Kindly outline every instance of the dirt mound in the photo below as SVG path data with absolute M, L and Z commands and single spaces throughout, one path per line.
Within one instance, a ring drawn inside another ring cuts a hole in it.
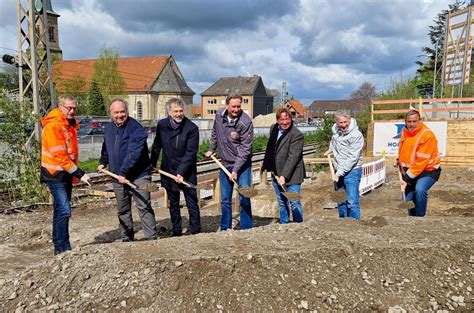
M 390 171 L 386 185 L 361 198 L 363 221 L 339 220 L 331 195 L 332 184 L 322 173 L 303 185 L 304 224 L 277 225 L 277 211 L 271 186 L 259 187 L 259 196 L 253 199 L 256 227 L 248 231 L 217 232 L 220 216 L 215 208 L 202 209 L 204 233 L 193 236 L 169 237 L 168 232 L 170 224 L 167 209 L 156 209 L 161 238 L 156 241 L 119 242 L 114 202 L 86 206 L 75 210 L 71 225 L 72 252 L 53 257 L 50 239 L 51 212 L 46 210 L 33 213 L 0 216 L 0 265 L 0 307 L 2 311 L 64 310 L 87 311 L 98 310 L 193 311 L 279 311 L 300 310 L 389 311 L 394 312 L 432 310 L 471 311 L 474 265 L 473 189 L 467 188 L 474 177 L 458 169 L 445 169 L 441 181 L 431 190 L 428 217 L 420 219 L 407 217 L 405 211 L 398 208 L 400 194 L 394 173 Z M 137 222 L 138 239 L 142 235 Z

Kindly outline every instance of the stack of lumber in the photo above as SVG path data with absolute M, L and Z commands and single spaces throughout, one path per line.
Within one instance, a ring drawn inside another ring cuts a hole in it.
M 448 123 L 446 151 L 446 156 L 442 158 L 442 164 L 449 166 L 470 167 L 474 166 L 474 120 L 457 120 L 451 121 L 451 119 Z

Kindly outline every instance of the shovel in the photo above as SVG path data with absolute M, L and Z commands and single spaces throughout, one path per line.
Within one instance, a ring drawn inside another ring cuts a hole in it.
M 174 175 L 162 170 L 157 171 L 162 175 L 166 176 L 173 179 L 177 179 L 177 176 Z M 188 182 L 184 181 L 183 182 L 182 184 L 189 188 L 193 188 L 195 189 L 198 187 L 195 185 Z
M 331 157 L 331 153 L 327 155 L 331 176 L 331 178 L 333 182 L 334 190 L 335 191 L 333 194 L 334 197 L 332 197 L 334 201 L 338 202 L 346 200 L 345 199 L 345 194 L 341 192 L 338 192 L 337 183 L 334 179 L 335 177 L 335 173 Z
M 211 155 L 211 157 L 215 163 L 219 165 L 219 166 L 232 181 L 237 187 L 237 190 L 239 194 L 245 197 L 250 198 L 255 196 L 259 193 L 258 192 L 257 190 L 251 187 L 243 187 L 241 188 L 237 182 L 231 178 L 231 174 L 219 160 L 213 155 Z
M 143 184 L 139 186 L 136 185 L 127 180 L 126 179 L 125 184 L 129 186 L 133 189 L 136 190 L 140 190 L 144 191 L 149 192 L 157 191 L 159 188 L 156 184 L 148 183 Z M 103 169 L 100 171 L 116 179 L 120 178 L 119 177 L 119 175 L 113 173 L 105 169 Z
M 399 169 L 398 174 L 402 196 L 403 201 L 406 202 L 405 190 L 407 183 L 403 180 L 401 171 Z
M 398 168 L 398 174 L 401 192 L 402 194 L 402 198 L 403 202 L 398 205 L 399 208 L 404 209 L 409 209 L 413 206 L 412 205 L 406 198 L 405 190 L 407 186 L 407 183 L 403 180 L 402 173 L 402 169 L 400 165 Z
M 273 172 L 272 174 L 275 178 L 279 186 L 282 188 L 283 192 L 281 192 L 281 194 L 291 201 L 296 201 L 301 199 L 301 197 L 299 193 L 295 192 L 288 192 L 285 186 L 279 183 L 277 177 Z

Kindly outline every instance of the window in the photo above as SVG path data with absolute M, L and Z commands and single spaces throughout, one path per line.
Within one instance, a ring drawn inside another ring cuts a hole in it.
M 243 99 L 243 103 L 242 101 L 243 104 L 247 104 L 250 102 L 248 100 L 250 99 Z
M 217 104 L 217 100 L 215 98 L 213 99 L 209 99 L 207 100 L 207 104 L 212 104 L 210 105 L 214 104 Z
M 215 115 L 217 111 L 218 110 L 207 110 L 207 114 L 210 115 Z
M 143 106 L 141 101 L 138 101 L 136 107 L 136 119 L 138 120 L 142 120 L 143 118 Z
M 56 42 L 55 35 L 55 31 L 54 27 L 49 27 L 48 29 L 49 37 L 49 41 L 52 42 Z

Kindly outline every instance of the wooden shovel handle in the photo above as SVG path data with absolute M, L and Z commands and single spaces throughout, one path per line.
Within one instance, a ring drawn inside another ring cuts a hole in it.
M 237 183 L 231 178 L 231 174 L 219 160 L 212 154 L 210 157 L 212 158 L 215 163 L 216 161 L 216 165 L 217 163 L 229 178 L 230 179 L 235 183 Z
M 276 176 L 274 172 L 272 172 L 272 174 L 276 180 L 279 186 L 282 188 L 283 192 L 287 192 L 287 191 L 284 185 L 280 184 L 279 180 L 278 182 L 278 177 Z
M 119 176 L 119 175 L 116 174 L 109 171 L 104 168 L 100 171 L 118 180 Z M 137 189 L 137 186 L 131 183 L 129 180 L 125 180 L 125 184 L 126 184 L 132 188 L 135 189 Z
M 331 177 L 334 182 L 335 172 L 334 174 L 334 169 L 331 157 L 331 154 L 328 154 L 327 157 L 328 161 L 331 174 Z
M 406 185 L 406 183 L 403 179 L 401 171 L 399 169 L 398 173 L 400 185 L 401 190 L 404 194 L 405 191 Z
M 172 174 L 162 170 L 158 170 L 158 172 L 162 175 L 166 176 L 173 179 L 177 179 L 177 176 L 176 176 Z M 183 180 L 183 184 L 188 187 L 191 188 L 194 186 L 191 186 L 188 182 L 184 181 Z

